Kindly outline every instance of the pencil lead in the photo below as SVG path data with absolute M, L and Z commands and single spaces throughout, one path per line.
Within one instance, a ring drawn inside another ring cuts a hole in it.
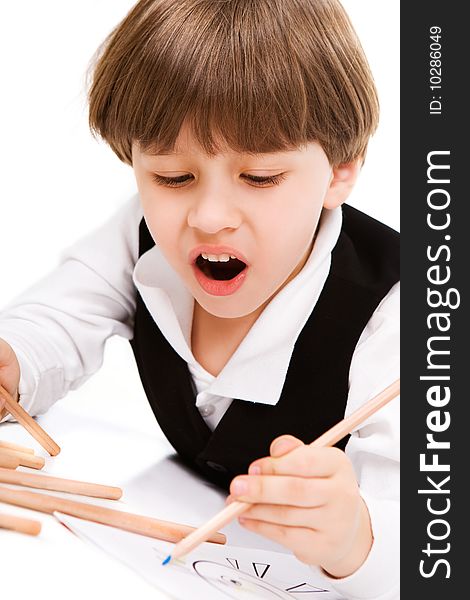
M 162 563 L 162 565 L 165 565 L 170 562 L 171 558 L 171 555 L 169 555 Z

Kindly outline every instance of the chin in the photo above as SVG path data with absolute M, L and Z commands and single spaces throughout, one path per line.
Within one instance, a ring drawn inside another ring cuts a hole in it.
M 241 303 L 235 296 L 231 298 L 226 296 L 215 299 L 212 301 L 206 298 L 201 298 L 195 297 L 195 299 L 202 308 L 208 313 L 217 318 L 231 319 L 242 318 L 247 316 L 255 311 L 260 305 L 246 305 L 245 303 Z

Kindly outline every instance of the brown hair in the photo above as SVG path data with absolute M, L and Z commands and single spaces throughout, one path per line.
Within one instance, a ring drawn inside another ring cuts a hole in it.
M 235 152 L 261 153 L 295 149 L 313 140 L 321 144 L 332 166 L 344 163 L 365 155 L 368 139 L 375 130 L 378 119 L 378 101 L 372 76 L 360 43 L 344 10 L 337 0 L 140 0 L 103 42 L 90 65 L 89 122 L 92 133 L 104 139 L 122 161 L 132 165 L 132 142 L 138 142 L 143 152 L 171 152 L 183 122 L 188 121 L 197 140 L 209 156 L 221 151 L 215 139 L 219 135 Z

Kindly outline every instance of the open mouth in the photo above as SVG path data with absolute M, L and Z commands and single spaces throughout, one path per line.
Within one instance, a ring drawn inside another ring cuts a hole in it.
M 195 262 L 196 267 L 209 279 L 227 281 L 233 279 L 245 269 L 247 265 L 242 261 L 236 258 L 229 258 L 229 260 L 223 261 L 211 261 L 205 258 L 201 255 L 199 255 Z

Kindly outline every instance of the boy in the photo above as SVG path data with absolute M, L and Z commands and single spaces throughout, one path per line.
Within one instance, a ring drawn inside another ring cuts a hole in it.
M 397 501 L 396 406 L 387 407 L 336 448 L 312 450 L 305 445 L 396 378 L 398 249 L 396 233 L 344 204 L 354 185 L 379 114 L 373 82 L 358 41 L 340 5 L 334 0 L 225 0 L 141 0 L 106 41 L 94 67 L 90 94 L 90 125 L 134 171 L 139 194 L 106 225 L 69 249 L 58 270 L 11 303 L 0 319 L 0 381 L 35 415 L 69 390 L 77 387 L 100 366 L 105 339 L 116 333 L 130 339 L 146 393 L 160 426 L 177 451 L 191 466 L 216 483 L 230 487 L 231 497 L 255 503 L 243 516 L 243 525 L 287 546 L 302 562 L 321 567 L 335 589 L 351 598 L 388 598 L 397 593 L 396 559 Z

